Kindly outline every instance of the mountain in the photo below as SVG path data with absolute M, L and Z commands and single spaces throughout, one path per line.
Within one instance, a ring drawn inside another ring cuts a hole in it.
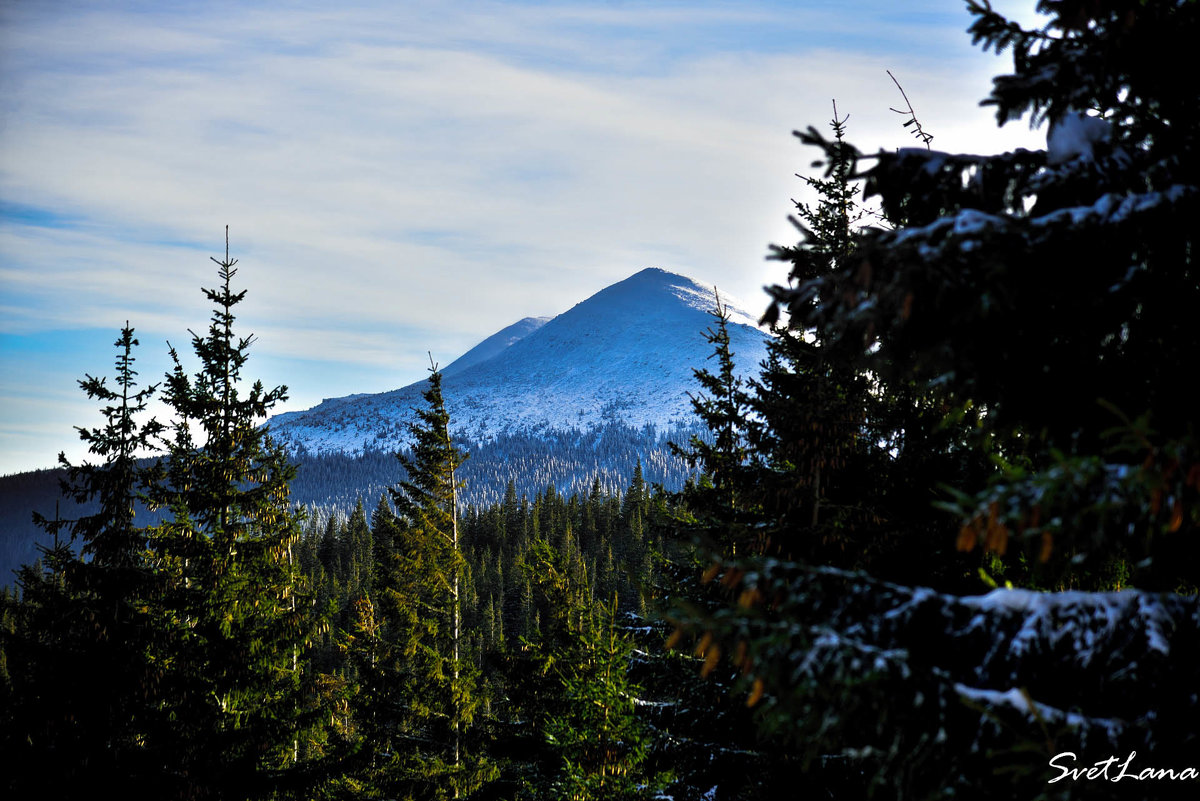
M 550 436 L 586 432 L 615 424 L 662 433 L 696 426 L 688 394 L 696 389 L 693 369 L 705 365 L 713 349 L 703 335 L 712 323 L 713 289 L 681 275 L 651 267 L 606 288 L 552 319 L 527 318 L 484 340 L 444 370 L 444 392 L 455 435 L 478 444 L 514 434 Z M 412 409 L 423 404 L 424 380 L 390 392 L 330 399 L 308 410 L 281 414 L 270 420 L 274 436 L 298 452 L 360 454 L 371 451 L 394 451 L 407 445 L 407 422 L 413 419 Z M 731 308 L 729 332 L 739 371 L 754 372 L 765 357 L 767 337 L 737 303 L 723 297 Z

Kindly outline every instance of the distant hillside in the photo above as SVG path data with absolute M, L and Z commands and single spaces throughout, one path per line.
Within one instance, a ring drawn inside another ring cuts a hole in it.
M 688 474 L 683 464 L 669 449 L 670 440 L 683 444 L 699 429 L 661 432 L 616 424 L 554 437 L 505 434 L 482 444 L 460 440 L 456 443 L 470 455 L 458 474 L 466 482 L 462 499 L 465 505 L 482 506 L 501 502 L 510 480 L 520 495 L 535 496 L 551 484 L 564 495 L 588 491 L 596 480 L 608 494 L 625 490 L 636 464 L 642 464 L 645 481 L 673 490 L 681 487 Z M 295 457 L 299 470 L 291 492 L 292 502 L 328 513 L 349 515 L 360 496 L 369 509 L 404 476 L 395 452 L 370 450 L 360 454 L 299 452 Z M 57 509 L 64 520 L 94 511 L 94 506 L 80 507 L 60 496 L 59 481 L 66 471 L 52 469 L 0 477 L 0 586 L 12 584 L 14 570 L 39 558 L 38 544 L 48 545 L 52 538 L 31 523 L 34 510 L 52 519 Z M 154 522 L 144 511 L 137 518 L 143 523 Z

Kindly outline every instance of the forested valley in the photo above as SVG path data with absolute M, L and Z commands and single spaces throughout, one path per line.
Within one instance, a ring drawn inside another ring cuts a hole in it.
M 235 329 L 235 260 L 219 259 L 211 322 L 155 389 L 174 413 L 166 423 L 145 418 L 151 386 L 137 383 L 133 329 L 120 332 L 113 385 L 88 376 L 80 385 L 103 409 L 106 425 L 83 431 L 96 462 L 66 466 L 65 492 L 96 510 L 72 520 L 41 516 L 50 544 L 4 597 L 0 670 L 4 776 L 13 797 L 79 798 L 110 787 L 130 798 L 660 799 L 857 798 L 1193 798 L 1200 776 L 1200 462 L 1194 392 L 1186 389 L 1200 343 L 1195 220 L 1200 219 L 1200 97 L 1186 80 L 1200 27 L 1197 2 L 1045 0 L 1046 27 L 1029 31 L 972 0 L 972 40 L 1014 59 L 987 99 L 1002 124 L 1028 115 L 1048 124 L 1047 149 L 985 156 L 936 152 L 911 106 L 905 129 L 918 133 L 917 146 L 865 155 L 851 144 L 845 114 L 796 135 L 820 160 L 806 183 L 818 200 L 794 207 L 799 242 L 771 250 L 786 275 L 762 304 L 774 337 L 758 378 L 744 382 L 734 371 L 724 308 L 716 302 L 707 334 L 713 358 L 696 369 L 695 413 L 707 430 L 674 448 L 693 476 L 673 492 L 651 484 L 638 462 L 619 485 L 520 493 L 514 484 L 493 502 L 464 503 L 465 464 L 435 365 L 418 419 L 384 489 L 337 511 L 304 511 L 290 496 L 297 468 L 261 424 L 287 391 L 243 379 L 252 340 Z
M 665 431 L 615 422 L 584 431 L 510 432 L 485 441 L 473 441 L 454 431 L 454 445 L 470 455 L 461 471 L 463 505 L 481 507 L 501 503 L 510 484 L 521 494 L 533 496 L 552 486 L 565 495 L 590 493 L 596 482 L 607 495 L 621 492 L 640 463 L 645 481 L 673 492 L 681 489 L 691 472 L 671 449 L 671 443 L 688 442 L 693 435 L 706 436 L 704 426 L 676 427 Z M 305 507 L 313 517 L 323 519 L 331 515 L 349 516 L 361 499 L 379 499 L 399 478 L 395 452 L 368 449 L 358 455 L 339 452 L 314 453 L 298 448 L 288 452 L 298 471 L 290 486 L 291 502 Z M 38 545 L 47 542 L 47 535 L 32 522 L 30 509 L 69 518 L 96 513 L 95 500 L 79 502 L 62 494 L 60 486 L 68 471 L 60 467 L 0 477 L 0 578 L 0 584 L 11 584 L 16 569 L 39 558 Z M 159 518 L 163 512 L 148 510 L 143 503 L 137 510 L 143 524 Z

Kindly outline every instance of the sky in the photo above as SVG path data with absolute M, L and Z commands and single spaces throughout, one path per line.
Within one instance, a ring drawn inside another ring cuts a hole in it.
M 0 2 L 0 475 L 53 465 L 60 450 L 75 462 L 86 456 L 73 427 L 98 425 L 100 414 L 77 386 L 83 375 L 111 376 L 120 327 L 134 326 L 140 381 L 156 383 L 168 367 L 167 342 L 179 348 L 190 370 L 189 330 L 204 331 L 212 309 L 200 289 L 217 285 L 213 256 L 224 256 L 226 224 L 245 297 L 236 330 L 256 336 L 246 374 L 290 389 L 281 411 L 309 408 L 324 398 L 394 389 L 424 377 L 430 356 L 445 365 L 482 339 L 522 317 L 556 315 L 604 287 L 652 265 L 711 283 L 756 313 L 766 307 L 762 286 L 786 280 L 786 266 L 767 259 L 770 244 L 796 241 L 787 217 L 817 154 L 793 138 L 794 129 L 827 126 L 835 99 L 854 143 L 866 152 L 917 145 L 894 109 L 905 103 L 887 71 L 901 82 L 936 150 L 985 153 L 1045 145 L 1044 134 L 1019 121 L 998 129 L 991 111 L 978 105 L 1011 60 L 970 46 L 966 5 L 952 0 L 772 2 L 275 2 Z M 1039 23 L 1029 2 L 996 1 L 992 6 L 1028 25 Z

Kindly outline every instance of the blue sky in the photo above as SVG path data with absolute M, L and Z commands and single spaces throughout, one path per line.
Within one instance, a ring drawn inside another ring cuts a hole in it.
M 245 289 L 239 326 L 258 337 L 248 374 L 290 387 L 289 409 L 307 408 L 325 397 L 397 388 L 423 376 L 429 350 L 444 365 L 492 332 L 523 317 L 558 314 L 588 295 L 649 265 L 712 282 L 756 311 L 763 304 L 762 285 L 785 278 L 784 266 L 765 260 L 769 243 L 794 239 L 786 219 L 811 159 L 790 131 L 828 122 L 832 98 L 849 117 L 850 139 L 866 150 L 913 145 L 891 108 L 902 102 L 885 70 L 898 76 L 939 150 L 985 152 L 1044 145 L 1044 136 L 1019 123 L 1000 129 L 978 102 L 1009 60 L 970 47 L 966 6 L 957 2 L 468 2 L 305 3 L 13 2 L 0 5 L 0 474 L 52 465 L 59 450 L 81 458 L 73 426 L 95 424 L 99 416 L 75 384 L 84 374 L 111 375 L 115 338 L 126 319 L 137 329 L 142 379 L 156 381 L 166 367 L 166 340 L 183 347 L 210 315 L 199 287 L 213 285 L 226 223 Z M 1033 3 L 996 2 L 994 6 L 1030 24 Z

